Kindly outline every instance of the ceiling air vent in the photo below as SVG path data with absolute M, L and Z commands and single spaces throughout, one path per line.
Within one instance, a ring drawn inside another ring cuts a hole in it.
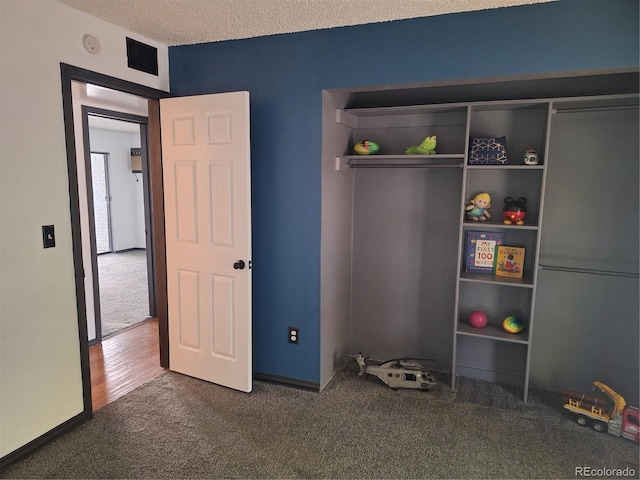
M 142 43 L 131 38 L 127 37 L 126 40 L 127 55 L 128 61 L 128 67 L 134 69 L 157 76 L 158 76 L 158 67 L 157 50 L 155 47 Z

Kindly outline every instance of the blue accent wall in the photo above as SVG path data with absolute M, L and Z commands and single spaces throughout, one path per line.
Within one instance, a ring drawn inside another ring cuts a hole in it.
M 254 371 L 314 382 L 320 380 L 320 240 L 321 218 L 321 89 L 342 88 L 586 70 L 637 66 L 639 62 L 639 0 L 562 0 L 556 2 L 440 16 L 213 43 L 173 47 L 169 49 L 171 93 L 178 96 L 245 90 L 251 95 L 253 278 Z M 287 344 L 287 326 L 300 327 L 300 345 Z

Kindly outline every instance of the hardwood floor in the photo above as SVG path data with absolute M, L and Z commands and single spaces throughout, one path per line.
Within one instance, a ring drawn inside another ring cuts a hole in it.
M 108 338 L 90 348 L 90 362 L 93 412 L 112 402 L 141 385 L 152 379 L 165 370 L 160 365 L 158 331 L 158 319 L 150 319 L 138 325 Z

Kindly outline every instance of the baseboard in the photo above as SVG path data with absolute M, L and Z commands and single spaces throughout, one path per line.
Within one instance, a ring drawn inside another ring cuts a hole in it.
M 474 378 L 491 382 L 509 385 L 520 386 L 524 383 L 524 379 L 522 375 L 513 373 L 492 371 L 471 366 L 457 365 L 456 372 L 457 376 Z
M 70 419 L 32 441 L 12 452 L 0 458 L 0 472 L 11 465 L 24 458 L 45 445 L 52 441 L 59 436 L 71 430 L 90 418 L 90 416 L 88 419 L 85 413 L 81 413 Z
M 320 386 L 319 382 L 315 382 L 274 375 L 271 374 L 257 373 L 254 372 L 253 376 L 254 380 L 280 384 L 300 389 L 318 392 L 320 391 Z

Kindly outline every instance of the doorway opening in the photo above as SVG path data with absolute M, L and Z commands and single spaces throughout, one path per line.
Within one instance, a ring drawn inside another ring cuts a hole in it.
M 163 368 L 168 368 L 168 341 L 166 287 L 166 265 L 164 255 L 164 218 L 159 123 L 159 99 L 167 97 L 169 93 L 65 64 L 61 64 L 62 93 L 69 178 L 70 207 L 78 318 L 84 412 L 85 418 L 92 418 L 92 375 L 90 359 L 89 338 L 96 335 L 95 321 L 88 321 L 94 314 L 96 292 L 92 289 L 99 283 L 92 278 L 98 270 L 96 248 L 91 249 L 90 245 L 96 246 L 95 232 L 88 220 L 94 216 L 88 214 L 89 206 L 87 183 L 91 183 L 84 159 L 90 159 L 88 112 L 82 112 L 83 105 L 87 108 L 93 108 L 92 115 L 100 117 L 109 117 L 114 111 L 124 116 L 134 116 L 133 122 L 140 126 L 141 148 L 149 160 L 142 173 L 148 187 L 145 198 L 147 215 L 145 248 L 153 260 L 153 271 L 148 270 L 148 279 L 154 283 L 154 288 L 148 290 L 156 295 L 149 303 L 156 310 L 149 313 L 157 319 L 159 347 L 159 363 Z M 112 94 L 130 94 L 127 98 L 135 97 L 138 103 L 148 109 L 148 118 L 116 98 Z M 93 102 L 82 96 L 82 88 L 86 90 L 89 85 L 98 93 Z M 100 95 L 108 95 L 110 102 L 105 103 L 106 99 Z M 108 108 L 109 114 L 103 112 Z
M 146 116 L 139 116 L 82 105 L 88 209 L 87 214 L 90 231 L 85 235 L 90 241 L 93 286 L 85 292 L 88 298 L 93 294 L 94 300 L 93 319 L 88 311 L 87 319 L 89 332 L 95 331 L 95 338 L 88 337 L 92 344 L 155 316 L 155 289 L 153 272 L 154 268 L 150 234 L 151 230 L 149 209 L 148 166 L 146 143 L 147 120 L 146 105 L 142 101 L 139 109 Z M 139 98 L 125 99 L 121 102 L 134 105 L 139 102 Z M 87 84 L 86 93 L 95 87 Z

